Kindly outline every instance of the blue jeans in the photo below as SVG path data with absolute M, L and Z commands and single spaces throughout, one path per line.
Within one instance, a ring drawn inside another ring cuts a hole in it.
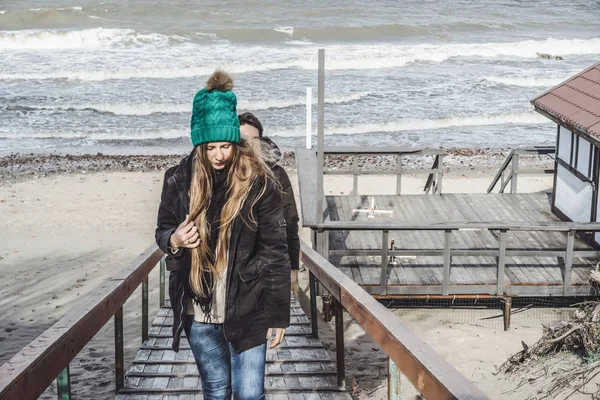
M 265 390 L 264 386 L 266 358 L 266 339 L 264 344 L 238 354 L 234 350 L 231 344 L 227 342 L 223 333 L 223 326 L 219 324 L 206 324 L 194 321 L 193 316 L 188 316 L 186 322 L 186 334 L 200 374 L 204 400 L 211 400 L 232 399 L 232 393 L 235 400 L 265 400 Z

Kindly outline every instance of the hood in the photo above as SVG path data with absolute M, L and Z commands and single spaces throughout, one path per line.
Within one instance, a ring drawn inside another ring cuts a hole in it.
M 267 163 L 274 165 L 279 163 L 282 158 L 282 153 L 279 147 L 269 138 L 263 136 L 260 140 L 262 144 L 263 150 L 263 154 Z M 268 154 L 264 154 L 265 151 Z

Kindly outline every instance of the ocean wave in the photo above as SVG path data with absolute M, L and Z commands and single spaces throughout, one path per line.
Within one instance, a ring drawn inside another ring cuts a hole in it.
M 45 8 L 19 9 L 4 10 L 0 12 L 0 26 L 5 30 L 51 29 L 72 28 L 79 28 L 94 27 L 89 15 L 85 13 L 82 7 L 73 6 L 75 7 Z
M 550 38 L 545 40 L 532 40 L 502 43 L 501 42 L 453 44 L 404 46 L 382 45 L 374 52 L 367 46 L 350 51 L 335 47 L 329 52 L 329 58 L 326 62 L 326 69 L 334 70 L 375 69 L 401 67 L 409 63 L 422 61 L 435 62 L 443 62 L 449 59 L 458 57 L 467 58 L 475 57 L 496 58 L 500 57 L 515 58 L 538 58 L 537 53 L 548 53 L 562 56 L 600 54 L 600 38 L 590 39 L 556 39 Z
M 177 40 L 181 41 L 183 38 L 176 36 L 168 36 L 155 33 L 143 34 L 130 29 L 113 29 L 93 28 L 95 29 L 75 30 L 35 30 L 13 31 L 0 31 L 0 50 L 46 49 L 88 48 L 92 47 L 109 46 L 117 44 L 124 45 L 157 44 L 167 44 L 173 40 Z
M 33 132 L 0 132 L 0 139 L 21 139 L 25 138 L 36 139 L 84 139 L 98 141 L 129 141 L 152 140 L 171 140 L 189 137 L 189 130 L 168 129 L 168 130 L 155 131 L 151 130 L 124 132 Z
M 461 127 L 467 127 L 501 125 L 521 125 L 540 124 L 549 122 L 546 118 L 533 112 L 527 113 L 520 113 L 489 115 L 482 115 L 459 117 L 453 117 L 434 119 L 411 119 L 401 120 L 384 123 L 351 124 L 345 125 L 331 125 L 325 126 L 325 134 L 342 135 L 350 135 L 374 133 L 387 133 L 394 132 L 434 130 Z M 287 128 L 277 129 L 270 129 L 275 135 L 288 137 L 303 136 L 305 133 L 305 127 L 297 127 L 292 129 Z
M 81 46 L 87 43 L 95 44 L 99 42 L 153 43 L 151 48 L 139 50 L 143 56 L 135 59 L 124 69 L 122 58 L 111 59 L 113 54 L 109 53 L 102 70 L 63 70 L 59 68 L 27 72 L 0 72 L 1 80 L 39 80 L 56 79 L 94 81 L 134 79 L 138 78 L 163 79 L 188 78 L 210 75 L 217 66 L 235 74 L 293 69 L 316 70 L 318 66 L 316 54 L 318 46 L 313 44 L 293 48 L 279 47 L 246 46 L 242 48 L 231 44 L 217 43 L 201 46 L 189 42 L 184 37 L 153 34 L 143 34 L 130 30 L 110 30 L 94 29 L 62 33 L 68 38 L 72 35 L 72 40 L 48 40 L 45 36 L 41 39 L 35 36 L 23 39 L 13 34 L 0 33 L 0 47 L 21 47 L 28 43 L 33 47 L 47 47 L 53 43 L 58 46 Z M 440 63 L 452 58 L 522 58 L 539 59 L 536 53 L 545 52 L 560 56 L 600 54 L 600 38 L 590 39 L 559 39 L 533 40 L 508 43 L 477 43 L 422 45 L 413 46 L 390 44 L 335 45 L 329 46 L 325 65 L 327 70 L 371 70 L 402 67 L 413 62 L 433 62 Z M 196 47 L 216 53 L 235 54 L 234 58 L 220 59 L 216 62 L 204 59 L 196 60 L 193 56 Z M 150 54 L 156 54 L 155 43 L 166 43 L 175 40 L 179 42 L 165 48 L 168 53 L 160 53 L 160 57 L 152 59 L 153 63 L 146 62 Z M 240 63 L 239 59 L 252 55 L 258 57 L 253 63 Z M 548 62 L 561 63 L 560 59 Z
M 488 126 L 493 125 L 517 125 L 540 124 L 549 122 L 546 118 L 532 112 L 533 113 L 521 113 L 494 115 L 461 117 L 455 117 L 425 120 L 402 120 L 379 124 L 365 124 L 331 125 L 325 127 L 325 135 L 354 135 L 374 133 L 391 133 L 396 132 L 433 130 L 456 127 Z M 164 140 L 170 140 L 186 138 L 190 135 L 188 129 L 169 129 L 157 131 L 150 130 L 123 132 L 63 132 L 49 133 L 44 131 L 38 132 L 0 132 L 0 139 L 23 139 L 27 138 L 40 139 L 86 139 L 98 141 Z M 289 129 L 284 127 L 269 129 L 273 136 L 288 137 L 305 136 L 305 126 Z
M 19 111 L 32 112 L 39 111 L 62 112 L 85 111 L 106 114 L 129 116 L 147 116 L 157 114 L 166 114 L 187 113 L 191 113 L 191 104 L 163 103 L 95 103 L 54 106 L 22 105 L 10 106 L 3 109 L 6 111 Z M 238 110 L 256 111 L 274 109 L 281 109 L 300 106 L 305 106 L 305 98 L 298 98 L 296 99 L 280 99 L 260 101 L 247 101 L 241 100 L 238 104 Z M 326 98 L 326 104 L 343 104 L 358 101 L 368 96 L 369 92 L 363 92 L 340 96 L 335 96 Z M 317 104 L 317 99 L 315 98 L 313 104 Z
M 484 79 L 491 82 L 509 86 L 528 87 L 553 87 L 566 80 L 571 76 L 550 77 L 544 76 L 491 76 Z
M 148 69 L 138 68 L 131 68 L 116 70 L 100 70 L 94 71 L 86 70 L 64 71 L 45 72 L 33 73 L 0 73 L 0 80 L 70 80 L 93 81 L 140 79 L 169 79 L 203 77 L 208 76 L 213 73 L 217 66 L 211 66 L 209 67 L 195 67 L 161 68 Z M 237 64 L 222 65 L 218 66 L 233 74 L 239 74 L 251 72 L 260 72 L 283 69 L 294 68 L 301 68 L 308 62 L 300 60 L 299 62 L 291 63 Z

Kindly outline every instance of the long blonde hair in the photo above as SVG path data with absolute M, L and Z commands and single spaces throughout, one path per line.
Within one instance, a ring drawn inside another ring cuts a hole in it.
M 263 158 L 258 144 L 242 140 L 239 144 L 234 144 L 232 157 L 227 179 L 226 201 L 221 211 L 218 240 L 216 245 L 215 254 L 211 254 L 211 250 L 208 245 L 210 234 L 210 223 L 207 218 L 207 213 L 212 195 L 212 178 L 214 173 L 213 168 L 207 156 L 207 143 L 196 146 L 192 168 L 190 191 L 190 217 L 198 228 L 200 241 L 200 245 L 191 251 L 192 259 L 190 277 L 190 286 L 197 297 L 206 297 L 205 289 L 212 283 L 211 291 L 226 267 L 229 237 L 233 223 L 239 215 L 247 225 L 257 223 L 253 214 L 253 207 L 265 193 L 268 180 L 273 178 L 271 170 Z M 241 210 L 253 184 L 258 177 L 263 184 L 258 196 L 254 200 L 248 216 L 240 215 Z M 206 282 L 205 272 L 210 272 L 212 276 L 212 282 Z

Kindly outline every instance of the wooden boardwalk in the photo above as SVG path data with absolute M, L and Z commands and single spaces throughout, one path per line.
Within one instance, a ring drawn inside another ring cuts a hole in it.
M 341 400 L 350 400 L 349 394 L 337 387 L 336 367 L 320 340 L 311 337 L 309 320 L 301 308 L 293 305 L 290 328 L 286 332 L 284 342 L 276 349 L 267 351 L 267 368 L 266 377 L 267 399 L 280 400 L 302 400 L 306 399 Z M 202 399 L 201 389 L 198 372 L 187 340 L 183 337 L 180 350 L 177 354 L 171 350 L 172 309 L 168 308 L 161 308 L 150 330 L 149 339 L 142 345 L 126 375 L 125 386 L 119 393 L 116 400 L 183 400 Z
M 432 195 L 326 196 L 326 221 L 353 221 L 433 223 L 454 222 L 557 222 L 558 218 L 551 213 L 548 195 L 544 193 L 528 194 L 454 194 Z M 505 278 L 506 293 L 518 295 L 550 295 L 562 293 L 564 260 L 557 252 L 565 253 L 567 238 L 566 233 L 547 231 L 508 231 L 506 251 L 521 251 L 519 256 L 506 257 Z M 394 240 L 395 249 L 405 251 L 405 255 L 388 263 L 387 295 L 410 295 L 439 294 L 443 279 L 443 267 L 444 231 L 389 231 L 389 241 Z M 494 294 L 497 277 L 499 232 L 483 230 L 460 230 L 451 232 L 451 251 L 468 250 L 469 256 L 451 256 L 450 286 L 459 287 L 462 294 Z M 331 231 L 329 237 L 330 261 L 371 294 L 379 294 L 381 279 L 381 261 L 382 235 L 380 231 Z M 596 294 L 595 290 L 589 286 L 589 272 L 600 260 L 597 253 L 591 258 L 578 257 L 578 251 L 595 251 L 593 247 L 577 236 L 575 240 L 571 285 L 574 295 Z M 386 211 L 369 218 L 364 210 L 369 209 L 374 198 L 378 211 Z

